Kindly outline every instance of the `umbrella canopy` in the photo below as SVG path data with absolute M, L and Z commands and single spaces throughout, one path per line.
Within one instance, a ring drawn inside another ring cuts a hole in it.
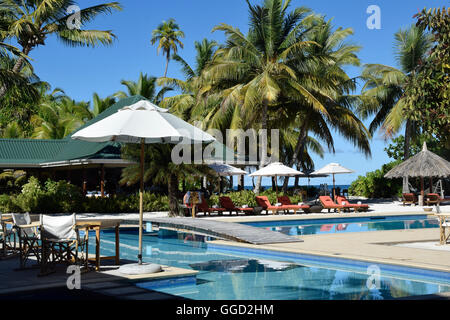
M 129 143 L 141 143 L 140 162 L 140 176 L 139 231 L 139 241 L 138 264 L 142 266 L 142 240 L 143 218 L 143 182 L 144 160 L 144 144 L 163 143 L 199 143 L 216 141 L 211 135 L 210 135 L 169 113 L 167 109 L 161 108 L 144 99 L 129 106 L 126 106 L 105 118 L 87 127 L 80 130 L 73 135 L 71 139 L 78 139 L 92 142 L 115 141 Z
M 346 168 L 337 163 L 330 163 L 322 168 L 313 172 L 313 174 L 332 174 L 333 176 L 333 199 L 335 199 L 335 174 L 340 174 L 353 173 L 354 171 Z
M 117 112 L 75 133 L 71 138 L 94 142 L 115 141 L 129 143 L 141 143 L 143 138 L 145 144 L 160 143 L 173 143 L 175 144 L 180 142 L 191 143 L 211 142 L 215 140 L 212 136 L 198 128 L 169 113 L 167 109 L 160 108 L 147 100 L 141 100 L 132 105 L 124 107 Z
M 434 177 L 442 178 L 450 176 L 450 162 L 442 158 L 430 151 L 428 151 L 426 143 L 424 142 L 422 151 L 390 170 L 385 176 L 387 178 L 414 177 L 420 177 L 421 191 L 421 195 L 424 196 L 424 177 L 429 177 L 430 179 Z M 432 182 L 430 180 L 430 187 Z
M 353 173 L 354 171 L 346 168 L 337 163 L 330 163 L 322 168 L 313 172 L 313 174 L 340 174 Z
M 254 177 L 255 176 L 293 176 L 302 175 L 303 173 L 287 166 L 286 166 L 279 162 L 274 162 L 276 163 L 272 163 L 261 169 L 256 171 L 253 173 L 248 176 L 250 176 Z
M 385 176 L 387 178 L 414 177 L 439 177 L 441 178 L 450 176 L 450 162 L 440 157 L 427 149 L 426 143 L 424 143 L 422 151 L 410 158 L 400 164 L 389 171 Z
M 248 173 L 245 171 L 240 169 L 224 163 L 213 163 L 215 164 L 210 164 L 209 167 L 215 171 L 219 176 L 228 176 L 241 175 L 245 175 Z
M 268 176 L 275 177 L 282 176 L 289 177 L 293 176 L 302 175 L 303 173 L 287 166 L 286 166 L 279 162 L 275 162 L 270 164 L 263 168 L 254 172 L 248 176 L 254 177 L 257 176 Z M 275 183 L 276 187 L 276 192 L 278 195 L 278 185 L 279 184 Z

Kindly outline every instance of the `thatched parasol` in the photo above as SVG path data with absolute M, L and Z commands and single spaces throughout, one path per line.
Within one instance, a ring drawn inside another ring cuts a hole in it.
M 421 177 L 421 195 L 424 196 L 423 178 L 428 177 L 432 178 L 435 177 L 442 178 L 450 176 L 450 162 L 427 150 L 426 142 L 424 142 L 422 151 L 402 163 L 389 171 L 385 176 L 387 178 L 416 177 Z

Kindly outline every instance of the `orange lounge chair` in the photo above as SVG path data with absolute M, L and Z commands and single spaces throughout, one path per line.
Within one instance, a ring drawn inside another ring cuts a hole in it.
M 306 213 L 308 213 L 310 208 L 310 206 L 308 205 L 296 205 L 292 204 L 289 197 L 287 196 L 281 196 L 277 198 L 279 203 L 280 203 L 284 206 L 294 206 L 298 207 L 298 210 L 302 210 Z
M 207 213 L 209 214 L 212 212 L 217 212 L 220 214 L 227 210 L 224 208 L 210 208 L 205 198 L 203 196 L 202 199 L 201 203 L 200 203 L 196 205 L 197 209 L 197 210 L 196 214 L 202 212 L 206 215 Z M 192 205 L 185 202 L 185 199 L 183 199 L 184 204 L 187 208 L 192 209 Z
M 223 197 L 219 197 L 219 201 L 221 206 L 231 213 L 235 211 L 237 215 L 240 212 L 242 212 L 246 214 L 254 214 L 255 212 L 255 210 L 253 208 L 249 207 L 243 208 L 245 207 L 236 207 L 230 197 L 224 196 Z
M 286 213 L 290 210 L 295 210 L 293 211 L 299 210 L 299 206 L 295 205 L 287 205 L 273 206 L 268 199 L 267 196 L 256 196 L 255 198 L 258 205 L 263 208 L 266 212 L 272 211 L 272 213 L 282 211 Z
M 418 200 L 415 194 L 411 193 L 403 193 L 402 195 L 402 199 L 403 205 L 408 204 L 417 204 Z
M 328 211 L 329 213 L 331 208 L 332 209 L 337 210 L 340 214 L 341 210 L 347 209 L 342 205 L 339 205 L 333 202 L 333 201 L 330 196 L 320 196 L 319 199 L 324 209 L 328 209 Z
M 366 211 L 369 209 L 369 205 L 365 204 L 353 204 L 348 201 L 345 196 L 337 196 L 337 203 L 338 205 L 342 205 L 346 208 L 351 208 L 355 210 L 353 211 Z M 342 203 L 346 202 L 345 203 L 345 204 Z

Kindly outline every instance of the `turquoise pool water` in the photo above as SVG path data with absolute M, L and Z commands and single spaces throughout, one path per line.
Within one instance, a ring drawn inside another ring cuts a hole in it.
M 144 235 L 143 248 L 144 261 L 183 268 L 198 270 L 197 278 L 180 279 L 177 285 L 167 285 L 150 282 L 136 284 L 142 287 L 192 299 L 211 300 L 221 299 L 230 300 L 274 300 L 301 300 L 313 299 L 318 300 L 347 299 L 389 299 L 408 296 L 450 291 L 450 281 L 444 282 L 410 280 L 407 276 L 395 277 L 384 275 L 382 268 L 379 279 L 365 272 L 355 272 L 329 266 L 318 266 L 288 259 L 273 258 L 252 253 L 229 254 L 208 247 L 204 237 L 181 233 L 176 233 L 172 238 L 164 238 L 153 235 Z M 138 239 L 136 230 L 121 231 L 121 259 L 136 260 Z M 112 232 L 104 231 L 102 235 L 102 254 L 111 255 L 114 251 L 114 236 Z M 376 286 L 369 289 L 373 282 Z
M 245 223 L 247 225 L 264 228 L 290 235 L 299 235 L 322 234 L 332 233 L 355 232 L 377 231 L 386 230 L 398 230 L 424 228 L 439 228 L 439 223 L 437 219 L 429 218 L 425 215 L 421 216 L 405 216 L 400 218 L 397 216 L 391 216 L 371 218 L 347 218 L 319 219 L 311 220 L 269 221 Z

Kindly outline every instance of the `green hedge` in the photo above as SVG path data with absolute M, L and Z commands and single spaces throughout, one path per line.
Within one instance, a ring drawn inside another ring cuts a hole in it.
M 104 198 L 84 197 L 80 188 L 64 181 L 57 181 L 47 180 L 43 185 L 34 177 L 30 177 L 27 183 L 23 185 L 21 193 L 12 195 L 0 194 L 0 212 L 8 212 L 53 213 L 131 213 L 139 211 L 139 194 L 127 195 L 114 195 Z M 169 211 L 168 196 L 162 196 L 150 193 L 144 193 L 143 201 L 144 211 Z
M 359 196 L 363 196 L 369 198 L 389 198 L 395 196 L 401 196 L 402 190 L 402 179 L 390 179 L 384 178 L 384 175 L 393 168 L 398 165 L 402 161 L 395 161 L 389 163 L 382 166 L 382 168 L 372 172 L 368 172 L 365 176 L 359 176 L 357 180 L 353 181 L 348 190 L 350 195 Z

